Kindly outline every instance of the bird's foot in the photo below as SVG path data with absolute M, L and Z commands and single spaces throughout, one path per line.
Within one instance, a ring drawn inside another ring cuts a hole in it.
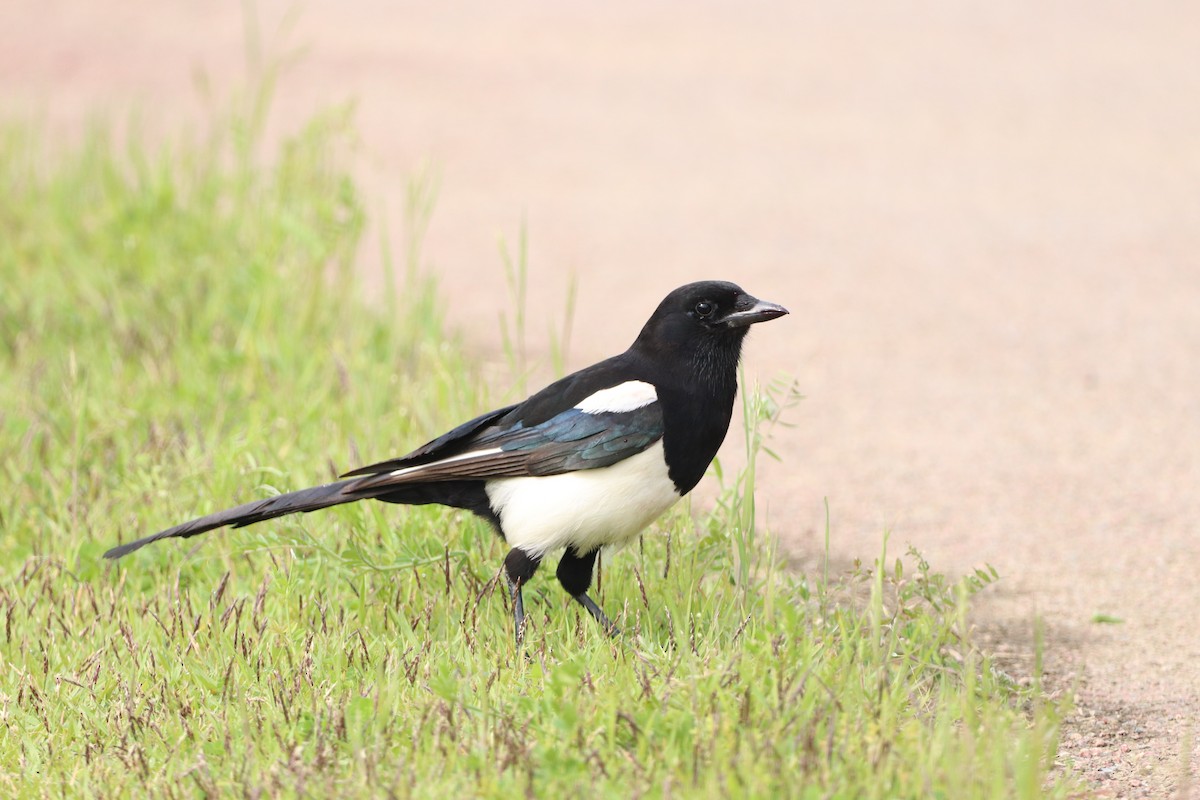
M 520 650 L 523 644 L 526 625 L 526 617 L 524 609 L 523 598 L 520 583 L 516 582 L 510 582 L 510 587 L 513 605 L 513 610 L 516 648 Z
M 621 634 L 620 629 L 613 623 L 599 606 L 588 596 L 586 592 L 574 595 L 574 599 L 580 603 L 602 627 L 609 636 L 615 637 Z

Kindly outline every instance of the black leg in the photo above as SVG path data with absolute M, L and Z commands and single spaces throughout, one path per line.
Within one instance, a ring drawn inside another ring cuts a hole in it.
M 525 623 L 522 589 L 523 585 L 529 581 L 535 573 L 540 563 L 540 557 L 532 557 L 518 548 L 513 548 L 507 555 L 504 562 L 504 573 L 512 595 L 516 645 L 519 649 L 522 644 L 524 635 Z
M 567 548 L 557 568 L 557 577 L 564 589 L 591 614 L 608 634 L 612 636 L 620 635 L 620 631 L 597 604 L 588 596 L 587 591 L 590 587 L 593 577 L 594 565 L 599 551 L 595 550 L 580 556 L 571 548 Z

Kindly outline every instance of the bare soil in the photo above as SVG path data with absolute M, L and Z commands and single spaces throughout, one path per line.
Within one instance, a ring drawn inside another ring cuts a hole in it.
M 305 57 L 285 75 L 272 124 L 285 127 L 334 102 L 355 99 L 362 142 L 359 167 L 376 214 L 398 238 L 408 176 L 432 163 L 441 191 L 424 251 L 451 301 L 446 315 L 486 353 L 497 355 L 498 316 L 509 304 L 497 243 L 530 234 L 530 346 L 545 353 L 552 325 L 560 327 L 570 273 L 580 280 L 571 366 L 622 350 L 662 293 L 701 277 L 725 277 L 792 309 L 792 316 L 755 332 L 746 358 L 752 375 L 794 374 L 807 397 L 776 442 L 783 461 L 764 467 L 759 499 L 796 563 L 812 568 L 823 556 L 825 497 L 831 506 L 834 561 L 876 557 L 887 529 L 893 554 L 915 545 L 940 570 L 958 573 L 989 562 L 1004 576 L 976 608 L 980 634 L 1017 675 L 1032 669 L 1034 619 L 1043 619 L 1050 685 L 1077 693 L 1078 707 L 1064 735 L 1063 766 L 1078 770 L 1103 797 L 1199 797 L 1200 645 L 1192 618 L 1200 600 L 1200 233 L 1200 4 L 1156 0 L 1136 4 L 922 1 L 912 3 L 564 4 L 541 0 L 459 4 L 310 0 L 292 24 L 284 2 L 257 2 L 265 42 L 307 45 Z M 120 115 L 137 106 L 143 125 L 170 131 L 203 110 L 197 75 L 221 92 L 245 77 L 243 4 L 167 0 L 9 0 L 0 14 L 0 112 L 42 114 L 57 135 L 72 136 L 98 110 Z

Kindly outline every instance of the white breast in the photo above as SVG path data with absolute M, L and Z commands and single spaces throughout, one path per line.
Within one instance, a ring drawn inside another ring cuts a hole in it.
M 603 546 L 625 543 L 636 536 L 681 497 L 668 476 L 661 440 L 642 452 L 608 467 L 571 472 L 553 476 L 507 478 L 487 481 L 486 490 L 493 510 L 498 514 L 508 544 L 536 556 L 570 545 L 582 554 Z

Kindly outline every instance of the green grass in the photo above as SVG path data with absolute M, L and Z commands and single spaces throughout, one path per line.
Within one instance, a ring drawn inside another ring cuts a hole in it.
M 685 508 L 671 514 L 636 547 L 605 557 L 599 599 L 627 632 L 611 641 L 543 574 L 528 591 L 528 659 L 514 651 L 507 598 L 495 580 L 505 548 L 483 524 L 456 511 L 361 504 L 147 549 L 113 567 L 99 557 L 112 544 L 236 502 L 325 481 L 339 470 L 406 450 L 491 403 L 443 319 L 412 247 L 390 294 L 364 299 L 351 276 L 364 213 L 338 152 L 346 123 L 336 112 L 316 120 L 266 159 L 252 157 L 254 125 L 236 116 L 209 138 L 157 147 L 94 133 L 76 150 L 46 152 L 36 130 L 10 125 L 0 135 L 0 674 L 0 796 L 446 796 L 1063 797 L 1073 784 L 1051 773 L 1060 713 L 1038 691 L 1007 684 L 962 636 L 968 595 L 991 575 L 951 584 L 915 557 L 811 581 L 783 570 L 767 535 L 754 529 L 753 472 L 720 476 L 726 487 L 716 513 L 693 521 Z M 750 393 L 745 418 L 753 431 L 775 418 L 788 395 Z M 751 435 L 752 466 L 762 441 Z

